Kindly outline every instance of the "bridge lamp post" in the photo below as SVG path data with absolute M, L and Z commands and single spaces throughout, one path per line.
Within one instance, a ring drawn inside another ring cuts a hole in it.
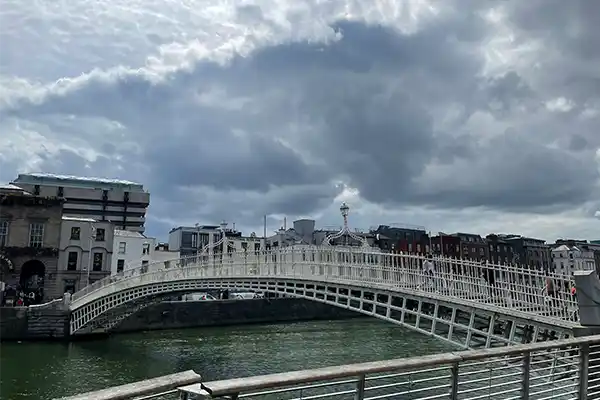
M 368 242 L 365 238 L 355 234 L 349 229 L 348 222 L 348 218 L 350 207 L 343 201 L 340 207 L 340 212 L 343 218 L 344 224 L 341 230 L 334 234 L 327 235 L 323 241 L 321 245 L 327 246 L 331 246 L 333 240 L 343 237 L 349 236 L 350 238 L 355 240 L 359 242 L 363 248 L 371 247 Z M 347 244 L 347 239 L 345 239 L 345 244 Z
M 95 237 L 96 232 L 96 228 L 93 222 L 89 222 L 90 229 L 89 242 L 88 256 L 87 277 L 87 285 L 91 284 L 90 283 L 90 274 L 92 267 L 92 263 L 93 259 L 92 254 L 92 250 L 93 244 Z

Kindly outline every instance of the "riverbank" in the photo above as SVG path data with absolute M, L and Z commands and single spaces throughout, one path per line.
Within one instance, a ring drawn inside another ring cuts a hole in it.
M 138 311 L 122 321 L 111 333 L 193 328 L 268 323 L 320 320 L 336 320 L 360 317 L 356 312 L 309 300 L 293 298 L 228 300 L 210 301 L 177 301 L 154 304 Z M 0 308 L 0 341 L 60 340 L 83 339 L 90 336 L 82 336 L 69 337 L 69 314 L 57 307 L 43 309 L 13 307 L 9 308 Z
M 335 320 L 361 317 L 362 315 L 353 311 L 309 300 L 293 298 L 230 300 L 214 301 L 177 301 L 160 303 L 140 310 L 123 321 L 119 326 L 114 329 L 115 332 L 135 332 L 147 330 L 178 329 L 219 326 L 241 325 L 282 322 L 291 322 L 321 320 Z

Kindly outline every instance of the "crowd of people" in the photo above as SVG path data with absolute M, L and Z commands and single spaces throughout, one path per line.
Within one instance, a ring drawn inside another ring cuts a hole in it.
M 42 303 L 43 299 L 43 288 L 33 288 L 35 289 L 24 288 L 19 285 L 14 286 L 12 285 L 5 285 L 0 292 L 0 305 L 3 307 L 26 307 L 28 306 Z

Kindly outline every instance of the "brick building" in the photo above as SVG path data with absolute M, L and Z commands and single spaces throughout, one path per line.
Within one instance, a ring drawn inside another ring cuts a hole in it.
M 432 253 L 440 256 L 457 258 L 460 257 L 460 246 L 461 242 L 460 237 L 449 235 L 444 234 L 440 232 L 437 236 L 432 236 L 431 239 Z
M 57 288 L 57 279 L 59 247 L 63 199 L 55 197 L 42 197 L 34 196 L 13 185 L 0 186 L 0 280 L 2 284 L 3 294 L 15 297 L 15 291 L 23 291 L 31 303 L 38 303 L 62 296 L 62 288 Z

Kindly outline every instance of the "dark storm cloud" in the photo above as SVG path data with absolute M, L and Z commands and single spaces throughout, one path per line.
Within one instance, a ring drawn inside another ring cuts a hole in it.
M 491 78 L 481 76 L 485 58 L 475 48 L 484 44 L 490 32 L 480 13 L 461 10 L 449 18 L 429 23 L 413 34 L 402 34 L 396 30 L 372 24 L 342 21 L 331 26 L 341 37 L 332 43 L 310 42 L 290 42 L 257 49 L 248 56 L 238 56 L 225 65 L 202 61 L 192 68 L 171 73 L 159 81 L 142 72 L 122 71 L 104 75 L 94 74 L 65 90 L 52 92 L 34 103 L 24 98 L 2 112 L 15 118 L 32 119 L 58 114 L 106 118 L 124 125 L 127 141 L 134 141 L 140 149 L 127 153 L 122 165 L 132 162 L 146 165 L 144 180 L 163 195 L 172 197 L 167 204 L 176 212 L 187 213 L 185 204 L 214 204 L 203 209 L 204 216 L 233 209 L 243 217 L 245 209 L 253 209 L 251 220 L 261 213 L 310 213 L 340 193 L 330 182 L 340 179 L 360 190 L 362 197 L 373 202 L 400 205 L 413 204 L 456 208 L 479 206 L 507 210 L 572 207 L 590 200 L 599 174 L 589 145 L 592 124 L 563 149 L 550 146 L 553 140 L 565 139 L 570 116 L 545 115 L 543 104 L 547 99 L 516 70 Z M 555 24 L 558 14 L 531 27 L 526 26 L 528 6 L 511 7 L 515 23 L 545 39 L 547 30 L 553 43 L 560 42 Z M 465 132 L 463 125 L 477 112 L 489 112 L 506 131 L 490 139 L 484 125 L 479 132 Z M 461 105 L 460 124 L 444 125 L 438 120 L 450 107 Z M 594 84 L 594 77 L 570 71 L 569 79 Z M 259 10 L 248 8 L 237 13 L 240 19 L 255 19 Z M 540 113 L 545 123 L 525 121 L 529 113 Z M 591 48 L 572 55 L 590 60 Z M 593 33 L 582 33 L 584 43 Z M 213 192 L 223 192 L 220 201 Z M 110 151 L 124 152 L 117 146 Z M 590 90 L 582 98 L 593 96 Z

